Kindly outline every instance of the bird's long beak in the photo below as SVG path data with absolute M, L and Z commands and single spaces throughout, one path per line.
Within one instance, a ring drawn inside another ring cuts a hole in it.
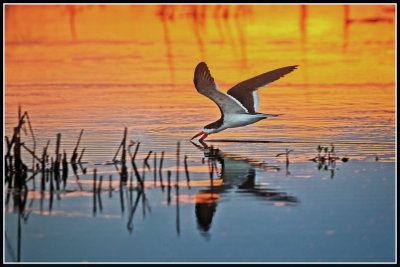
M 204 135 L 199 139 L 202 140 L 204 139 L 209 135 L 207 134 L 203 131 L 200 132 L 196 134 L 196 135 L 191 138 L 191 140 L 192 140 L 197 137 L 201 135 Z

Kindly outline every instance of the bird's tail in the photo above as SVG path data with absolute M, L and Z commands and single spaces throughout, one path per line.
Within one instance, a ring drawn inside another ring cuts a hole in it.
M 276 117 L 281 115 L 285 115 L 283 114 L 262 114 L 266 117 Z

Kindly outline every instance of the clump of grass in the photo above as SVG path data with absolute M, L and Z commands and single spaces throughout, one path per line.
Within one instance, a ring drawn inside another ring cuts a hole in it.
M 318 155 L 313 158 L 310 160 L 319 164 L 317 166 L 318 170 L 326 170 L 324 171 L 330 170 L 332 174 L 331 177 L 332 179 L 334 175 L 334 171 L 336 168 L 336 163 L 339 159 L 343 162 L 348 162 L 349 158 L 345 156 L 341 158 L 337 156 L 336 155 L 335 148 L 333 144 L 331 144 L 329 148 L 329 146 L 324 146 L 318 145 L 317 149 Z

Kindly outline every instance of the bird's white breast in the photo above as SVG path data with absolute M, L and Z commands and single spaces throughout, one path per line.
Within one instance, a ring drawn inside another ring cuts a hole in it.
M 224 129 L 228 128 L 241 127 L 250 124 L 254 123 L 267 117 L 263 114 L 225 114 L 224 118 L 224 122 L 222 126 Z

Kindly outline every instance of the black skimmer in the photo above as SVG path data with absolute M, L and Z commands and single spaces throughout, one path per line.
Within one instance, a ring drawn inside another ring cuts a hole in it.
M 225 93 L 219 90 L 205 62 L 201 62 L 196 67 L 194 75 L 194 83 L 198 92 L 209 98 L 217 104 L 221 113 L 221 118 L 214 122 L 204 126 L 203 130 L 190 139 L 191 140 L 201 135 L 200 141 L 204 140 L 210 134 L 219 132 L 228 128 L 240 127 L 251 124 L 270 117 L 275 117 L 281 114 L 265 114 L 257 112 L 259 103 L 259 99 L 257 93 L 258 89 L 265 87 L 274 81 L 293 71 L 298 65 L 284 67 L 264 73 L 239 83 Z

